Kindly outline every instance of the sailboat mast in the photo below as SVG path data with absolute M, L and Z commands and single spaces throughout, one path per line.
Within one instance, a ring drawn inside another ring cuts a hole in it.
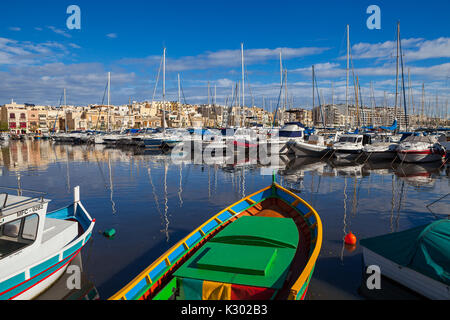
M 312 96 L 313 100 L 312 98 L 312 108 L 314 111 L 315 103 L 315 83 L 314 79 L 315 80 L 314 66 L 314 64 L 312 67 Z
M 111 74 L 112 73 L 108 72 L 108 83 L 107 100 L 108 118 L 108 131 L 110 131 L 110 88 L 111 78 Z
M 285 105 L 284 109 L 286 110 L 288 103 L 288 95 L 287 80 L 287 69 L 285 69 L 285 100 L 284 107 Z
M 397 47 L 396 66 L 396 83 L 395 102 L 395 106 L 394 117 L 397 118 L 398 97 L 398 87 L 399 69 L 399 56 L 400 44 L 399 40 L 400 34 L 400 22 L 398 22 L 397 25 Z
M 404 108 L 404 114 L 405 119 L 406 129 L 408 132 L 408 128 L 409 124 L 407 111 L 406 98 L 405 86 L 404 71 L 403 55 L 402 51 L 400 35 L 400 28 L 398 32 L 398 37 L 400 52 L 401 65 L 402 79 L 403 100 Z
M 349 112 L 348 96 L 349 84 L 349 71 L 350 59 L 349 55 L 350 51 L 350 44 L 349 29 L 349 25 L 347 25 L 347 59 L 346 78 L 346 115 L 348 118 Z M 347 118 L 346 120 L 348 120 Z
M 180 127 L 182 127 L 182 121 L 181 104 L 181 85 L 180 80 L 180 76 L 179 72 L 177 76 L 178 78 L 178 112 L 180 116 Z
M 245 105 L 245 75 L 244 58 L 244 45 L 245 44 L 241 43 L 241 55 L 242 73 L 242 107 L 246 106 Z
M 421 105 L 422 103 L 421 109 L 422 107 L 421 112 L 421 125 L 423 125 L 424 121 L 424 102 L 425 94 L 424 83 L 423 81 L 422 88 L 422 101 Z
M 64 106 L 67 106 L 66 99 L 66 88 L 64 88 Z
M 166 48 L 164 48 L 163 53 L 163 129 L 165 133 L 166 126 L 166 122 L 165 97 L 165 82 L 166 64 Z

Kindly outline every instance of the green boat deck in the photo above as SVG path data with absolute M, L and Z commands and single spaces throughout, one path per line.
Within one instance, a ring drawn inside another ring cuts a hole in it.
M 282 287 L 296 252 L 299 240 L 298 230 L 294 220 L 287 218 L 261 217 L 254 216 L 243 216 L 228 226 L 209 241 L 174 273 L 174 277 L 200 280 L 277 289 Z

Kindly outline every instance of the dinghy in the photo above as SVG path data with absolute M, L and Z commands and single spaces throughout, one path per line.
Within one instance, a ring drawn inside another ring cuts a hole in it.
M 111 297 L 110 300 L 259 300 L 280 299 L 299 300 L 305 298 L 308 287 L 322 245 L 322 225 L 319 215 L 309 204 L 293 193 L 274 182 L 273 184 L 241 200 L 218 213 L 180 241 L 143 271 L 128 284 Z
M 5 193 L 0 194 L 0 300 L 26 300 L 33 299 L 52 285 L 58 278 L 62 276 L 70 262 L 78 255 L 80 251 L 90 238 L 95 222 L 90 216 L 80 201 L 79 192 L 79 187 L 75 187 L 74 203 L 69 206 L 47 214 L 47 207 L 50 200 L 39 197 L 28 197 L 16 196 Z
M 361 240 L 360 243 L 363 248 L 363 253 L 364 263 L 366 267 L 372 265 L 379 266 L 382 275 L 389 278 L 429 299 L 450 300 L 450 220 L 446 219 L 442 219 L 429 224 L 404 231 Z

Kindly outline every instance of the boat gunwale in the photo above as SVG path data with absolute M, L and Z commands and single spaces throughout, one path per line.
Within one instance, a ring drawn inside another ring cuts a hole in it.
M 319 216 L 315 209 L 299 196 L 284 188 L 280 185 L 274 182 L 273 184 L 237 201 L 224 209 L 206 221 L 174 245 L 123 287 L 107 300 L 128 300 L 126 295 L 145 279 L 147 284 L 138 290 L 131 300 L 140 299 L 156 283 L 181 259 L 187 254 L 199 243 L 218 228 L 232 219 L 239 216 L 244 212 L 254 206 L 272 197 L 263 198 L 257 203 L 250 198 L 271 189 L 277 188 L 293 197 L 296 201 L 289 203 L 278 196 L 273 197 L 283 201 L 291 207 L 307 222 L 313 215 L 316 221 L 313 225 L 307 225 L 310 231 L 317 229 L 313 252 L 308 255 L 308 261 L 299 277 L 294 283 L 289 290 L 288 300 L 297 299 L 299 293 L 305 292 L 303 288 L 313 272 L 315 264 L 321 248 L 322 242 L 322 224 Z M 156 269 L 163 261 L 167 266 L 161 270 L 156 279 L 150 279 L 150 273 Z M 250 205 L 239 213 L 234 212 L 231 208 L 245 201 Z M 174 262 L 169 261 L 169 256 L 182 246 L 184 247 L 183 252 L 178 256 Z M 201 237 L 196 240 L 189 249 L 186 242 L 197 233 L 201 233 Z M 213 221 L 220 222 L 205 233 L 201 230 Z M 310 211 L 304 214 L 296 208 L 300 203 L 307 207 Z M 218 217 L 227 211 L 232 215 L 224 221 L 219 220 Z

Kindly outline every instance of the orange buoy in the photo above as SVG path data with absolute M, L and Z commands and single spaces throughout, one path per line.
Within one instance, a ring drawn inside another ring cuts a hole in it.
M 345 243 L 349 245 L 356 245 L 357 240 L 355 235 L 350 231 L 345 237 Z

